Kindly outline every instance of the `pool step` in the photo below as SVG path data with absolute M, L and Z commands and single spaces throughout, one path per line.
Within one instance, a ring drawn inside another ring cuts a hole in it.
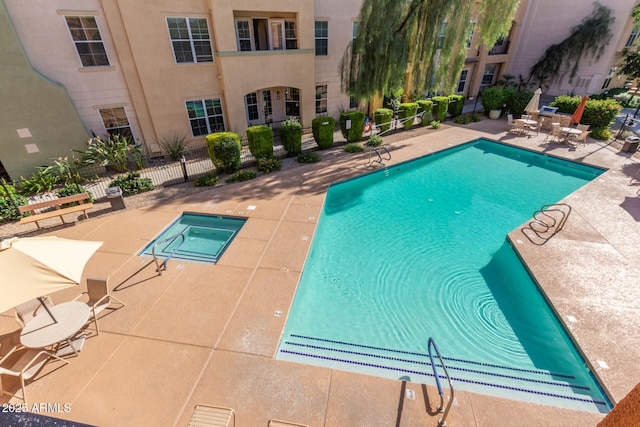
M 294 334 L 283 338 L 277 355 L 277 359 L 306 363 L 343 370 L 354 371 L 395 379 L 408 378 L 413 382 L 434 385 L 435 381 L 433 370 L 427 353 L 411 352 L 357 344 Z M 587 386 L 580 384 L 573 376 L 536 369 L 524 369 L 442 356 L 454 383 L 454 387 L 485 394 L 490 394 L 526 400 L 526 395 L 537 395 L 552 399 L 572 400 L 579 405 L 583 403 L 588 406 L 606 407 L 607 403 L 596 397 L 598 393 Z M 439 378 L 444 379 L 442 367 L 437 365 Z

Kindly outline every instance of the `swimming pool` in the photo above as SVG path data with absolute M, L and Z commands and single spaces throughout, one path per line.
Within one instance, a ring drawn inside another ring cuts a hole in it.
M 610 404 L 556 317 L 505 237 L 507 233 L 525 223 L 540 206 L 556 202 L 601 174 L 602 170 L 485 140 L 479 140 L 331 186 L 328 193 L 278 351 L 277 358 L 394 378 L 409 377 L 413 382 L 433 384 L 434 378 L 427 354 L 428 337 L 435 338 L 456 388 L 486 394 L 590 411 L 609 412 Z
M 208 263 L 216 263 L 235 237 L 246 221 L 244 218 L 227 217 L 190 213 L 183 213 L 180 218 L 173 222 L 142 250 L 138 255 L 145 255 L 152 256 L 155 247 L 155 255 L 162 260 L 169 258 Z

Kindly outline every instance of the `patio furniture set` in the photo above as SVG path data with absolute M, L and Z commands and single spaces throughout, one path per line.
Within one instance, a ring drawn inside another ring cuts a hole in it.
M 554 115 L 551 117 L 542 117 L 535 115 L 523 115 L 521 118 L 514 121 L 512 117 L 508 117 L 510 127 L 509 132 L 520 135 L 528 135 L 532 132 L 539 133 L 540 129 L 548 129 L 549 132 L 543 141 L 549 141 L 560 143 L 568 143 L 572 142 L 578 144 L 586 145 L 586 139 L 589 134 L 589 125 L 578 124 L 574 127 L 571 126 L 571 116 Z

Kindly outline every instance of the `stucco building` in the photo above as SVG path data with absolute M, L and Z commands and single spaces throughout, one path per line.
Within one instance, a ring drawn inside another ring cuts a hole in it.
M 70 155 L 73 150 L 82 150 L 89 137 L 115 132 L 130 136 L 144 147 L 147 154 L 160 154 L 162 139 L 185 135 L 191 146 L 204 145 L 204 135 L 221 129 L 243 134 L 248 126 L 265 123 L 276 127 L 288 117 L 299 117 L 304 127 L 310 127 L 312 119 L 323 114 L 337 117 L 340 111 L 358 107 L 358 101 L 341 92 L 338 68 L 342 55 L 357 32 L 360 1 L 273 0 L 258 2 L 251 0 L 208 0 L 143 2 L 131 0 L 0 0 L 0 13 L 2 37 L 0 79 L 0 171 L 14 179 L 32 174 L 35 166 L 48 164 L 52 158 Z M 473 97 L 481 90 L 495 83 L 503 73 L 524 74 L 549 44 L 558 42 L 568 30 L 590 12 L 592 6 L 581 8 L 566 0 L 557 1 L 552 9 L 543 7 L 541 0 L 523 0 L 510 31 L 495 47 L 477 46 L 477 35 L 471 35 L 467 61 L 455 91 Z M 615 14 L 614 41 L 600 61 L 586 63 L 580 73 L 591 77 L 582 86 L 584 93 L 596 93 L 608 77 L 616 53 L 635 29 L 630 20 L 632 0 L 608 1 Z M 555 94 L 571 89 L 564 80 L 553 88 Z M 612 87 L 618 82 L 614 77 L 609 83 Z

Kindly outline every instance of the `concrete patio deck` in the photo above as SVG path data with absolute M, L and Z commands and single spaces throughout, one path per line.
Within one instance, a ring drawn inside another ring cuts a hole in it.
M 105 242 L 84 270 L 86 275 L 109 276 L 114 295 L 128 304 L 100 318 L 100 335 L 91 334 L 79 356 L 65 366 L 52 362 L 27 388 L 29 403 L 69 404 L 70 411 L 43 414 L 87 424 L 103 426 L 186 426 L 195 405 L 201 403 L 235 408 L 238 426 L 265 426 L 273 418 L 317 426 L 399 426 L 436 425 L 440 415 L 433 412 L 438 392 L 432 387 L 273 359 L 321 211 L 328 184 L 372 170 L 364 166 L 367 155 L 346 154 L 340 147 L 321 153 L 323 161 L 261 176 L 257 180 L 221 186 L 159 204 L 92 219 L 48 233 L 63 237 Z M 606 173 L 564 199 L 574 209 L 563 231 L 543 246 L 532 245 L 517 228 L 509 236 L 614 402 L 621 400 L 640 380 L 640 356 L 637 351 L 640 334 L 640 268 L 636 259 L 640 233 L 640 182 L 631 179 L 640 168 L 637 158 L 607 143 L 590 140 L 585 148 L 543 142 L 544 136 L 516 136 L 505 133 L 505 120 L 485 121 L 465 126 L 445 126 L 416 137 L 390 143 L 391 165 L 480 137 L 484 137 L 609 169 Z M 157 276 L 148 259 L 134 255 L 184 211 L 249 217 L 248 222 L 216 265 L 170 261 L 168 270 Z M 447 422 L 455 426 L 594 426 L 605 416 L 459 391 Z M 56 302 L 70 300 L 85 289 L 84 284 L 52 295 Z M 17 329 L 11 311 L 0 315 L 0 334 Z M 4 396 L 0 402 L 21 402 Z

